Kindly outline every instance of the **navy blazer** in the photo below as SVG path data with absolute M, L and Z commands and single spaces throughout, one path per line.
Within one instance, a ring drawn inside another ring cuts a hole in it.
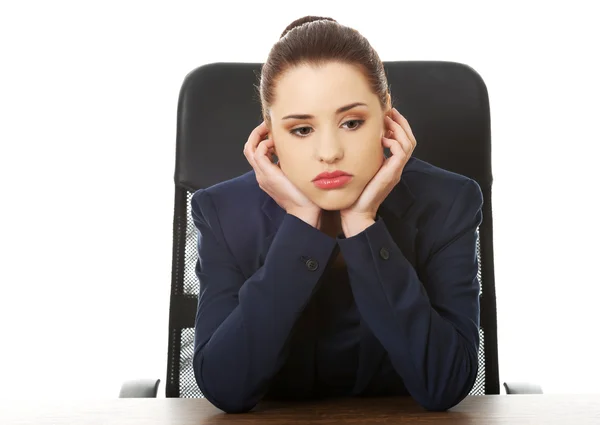
M 478 367 L 479 325 L 479 287 L 476 249 L 483 202 L 480 186 L 473 180 L 411 157 L 404 168 L 401 179 L 380 206 L 375 223 L 356 235 L 346 238 L 341 234 L 333 238 L 285 211 L 259 187 L 253 171 L 194 193 L 191 202 L 192 217 L 198 230 L 198 259 L 196 266 L 200 289 L 195 326 L 193 369 L 198 386 L 209 401 L 226 412 L 250 411 L 266 395 L 278 392 L 310 396 L 314 378 L 314 354 L 294 361 L 293 367 L 282 368 L 290 358 L 288 343 L 291 331 L 311 297 L 323 272 L 340 249 L 346 264 L 351 288 L 361 319 L 359 363 L 353 395 L 410 395 L 427 410 L 447 410 L 467 396 L 475 381 Z M 274 378 L 284 368 L 286 375 L 273 390 Z

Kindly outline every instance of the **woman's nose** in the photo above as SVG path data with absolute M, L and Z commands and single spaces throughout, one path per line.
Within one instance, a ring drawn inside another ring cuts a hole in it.
M 342 145 L 339 141 L 334 138 L 329 139 L 325 140 L 317 144 L 317 158 L 320 162 L 331 163 L 338 161 L 343 158 L 343 149 Z

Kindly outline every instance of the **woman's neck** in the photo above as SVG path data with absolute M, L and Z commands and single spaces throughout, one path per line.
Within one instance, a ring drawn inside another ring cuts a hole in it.
M 341 220 L 340 215 L 338 210 L 332 211 L 322 210 L 321 217 L 320 230 L 330 236 L 335 238 L 338 234 L 342 232 Z
M 340 216 L 339 211 L 330 211 L 322 210 L 321 221 L 320 226 L 320 230 L 331 237 L 336 238 L 338 234 L 343 232 L 341 224 L 341 220 Z M 337 270 L 345 267 L 345 261 L 340 250 L 332 263 L 332 267 Z

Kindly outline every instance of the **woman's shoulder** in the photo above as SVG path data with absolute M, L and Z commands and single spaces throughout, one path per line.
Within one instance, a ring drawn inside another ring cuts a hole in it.
M 474 191 L 481 195 L 481 189 L 477 181 L 464 175 L 441 168 L 430 163 L 415 157 L 411 157 L 405 167 L 402 174 L 402 178 L 418 202 L 425 202 L 429 201 L 442 202 L 447 201 L 452 202 L 459 191 L 467 184 L 471 185 Z
M 259 187 L 254 170 L 204 189 L 197 190 L 192 197 L 192 216 L 197 225 L 205 229 L 209 227 L 228 248 L 243 272 L 249 275 L 257 268 L 256 263 L 257 253 L 261 251 L 263 239 L 262 235 L 267 235 L 268 223 L 268 218 L 263 212 L 262 208 L 266 193 Z
M 220 222 L 222 226 L 228 223 L 234 223 L 233 227 L 237 228 L 241 224 L 246 222 L 255 220 L 260 217 L 264 200 L 264 192 L 259 186 L 253 170 L 230 179 L 218 183 L 206 188 L 197 190 L 192 194 L 191 205 L 192 214 L 198 216 L 203 216 L 207 221 Z
M 220 204 L 230 204 L 237 207 L 241 204 L 248 206 L 248 202 L 252 203 L 253 201 L 259 203 L 262 196 L 262 191 L 257 183 L 254 171 L 252 170 L 243 174 L 215 184 L 207 188 L 196 190 L 191 197 L 195 200 L 203 196 L 208 197 L 215 203 Z

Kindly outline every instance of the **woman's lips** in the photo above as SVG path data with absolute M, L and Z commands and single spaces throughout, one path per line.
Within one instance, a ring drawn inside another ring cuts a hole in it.
M 349 175 L 340 175 L 340 176 L 329 178 L 321 178 L 312 181 L 318 188 L 323 189 L 334 189 L 342 187 L 348 183 L 353 177 Z

